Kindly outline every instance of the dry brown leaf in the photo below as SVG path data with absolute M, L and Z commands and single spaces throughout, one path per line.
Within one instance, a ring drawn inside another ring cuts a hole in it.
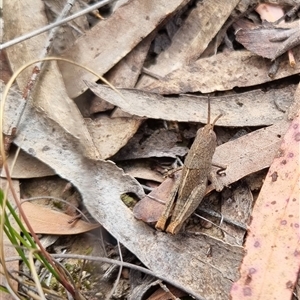
M 160 288 L 153 293 L 147 300 L 165 300 L 174 299 L 174 297 L 178 297 L 176 298 L 187 296 L 186 294 L 179 289 L 176 288 L 171 286 L 168 286 L 169 292 L 168 292 L 162 288 Z
M 80 219 L 76 220 L 75 221 L 74 217 L 54 210 L 48 207 L 43 206 L 31 203 L 32 202 L 23 202 L 22 207 L 35 233 L 43 234 L 62 235 L 70 235 L 79 234 L 85 232 L 90 231 L 101 226 L 97 222 L 96 224 L 86 222 Z M 73 220 L 71 223 L 68 222 Z
M 92 69 L 102 75 L 112 68 L 115 64 L 134 48 L 139 42 L 153 31 L 166 17 L 170 17 L 174 12 L 186 4 L 189 0 L 179 0 L 167 1 L 155 0 L 151 1 L 145 0 L 133 0 L 117 9 L 114 14 L 107 19 L 101 21 L 83 36 L 76 40 L 75 44 L 66 52 L 64 53 L 64 57 L 68 58 Z M 95 81 L 99 79 L 95 76 L 68 64 L 63 63 L 59 63 L 60 67 L 68 93 L 71 98 L 75 98 L 86 90 L 86 86 L 82 80 Z
M 147 223 L 152 223 L 157 222 L 162 213 L 164 209 L 164 204 L 160 202 L 167 202 L 175 197 L 177 192 L 178 188 L 180 182 L 181 172 L 175 172 L 172 177 L 169 177 L 161 184 L 142 199 L 136 204 L 133 210 L 133 213 L 136 218 L 142 220 Z
M 233 285 L 231 292 L 232 299 L 263 299 L 267 294 L 269 299 L 288 299 L 292 298 L 293 288 L 296 282 L 300 266 L 299 217 L 299 207 L 300 199 L 299 195 L 300 181 L 299 167 L 300 117 L 298 116 L 291 124 L 284 138 L 280 148 L 270 168 L 259 196 L 255 204 L 252 216 L 252 221 L 248 231 L 248 235 L 245 247 L 247 251 L 240 270 L 241 274 L 241 278 Z
M 181 95 L 177 97 L 164 97 L 158 94 L 144 92 L 140 90 L 120 89 L 120 91 L 127 101 L 124 104 L 124 99 L 108 87 L 103 85 L 98 85 L 92 82 L 86 82 L 87 86 L 98 96 L 119 107 L 125 112 L 142 117 L 170 120 L 184 122 L 198 122 L 207 123 L 207 97 L 187 95 Z M 222 117 L 218 120 L 217 125 L 222 126 L 253 126 L 270 125 L 282 119 L 285 112 L 293 100 L 293 96 L 295 91 L 295 87 L 291 86 L 287 88 L 273 89 L 265 92 L 258 90 L 239 94 L 216 97 L 210 97 L 213 115 L 218 115 L 222 112 Z
M 221 0 L 198 2 L 196 7 L 192 9 L 187 18 L 177 31 L 172 39 L 172 44 L 157 57 L 155 64 L 149 67 L 150 71 L 163 77 L 172 71 L 178 69 L 183 65 L 188 64 L 196 60 L 206 48 L 209 43 L 217 33 L 227 19 L 234 8 L 238 4 L 239 0 L 231 0 L 225 2 Z M 143 89 L 143 86 L 146 86 L 150 84 L 154 81 L 151 77 L 144 75 L 138 85 L 138 88 Z M 211 21 L 212 16 L 214 21 L 212 23 Z
M 255 29 L 240 29 L 236 34 L 236 40 L 241 44 L 247 49 L 252 52 L 260 56 L 270 59 L 276 59 L 275 55 L 278 47 L 278 43 L 271 42 L 270 39 L 277 35 L 277 34 L 282 33 L 286 31 L 285 29 L 268 28 L 260 27 Z
M 152 84 L 143 88 L 155 93 L 168 94 L 174 94 L 192 92 L 198 92 L 207 93 L 215 91 L 220 91 L 229 90 L 235 87 L 244 87 L 256 85 L 272 81 L 268 75 L 268 71 L 272 63 L 248 51 L 235 51 L 228 53 L 221 53 L 211 57 L 200 59 L 191 65 L 185 66 L 169 74 L 162 80 L 158 80 Z M 280 64 L 279 69 L 274 79 L 278 79 L 300 73 L 300 47 L 294 48 L 295 60 L 298 62 L 294 68 L 289 67 L 288 60 L 283 60 Z

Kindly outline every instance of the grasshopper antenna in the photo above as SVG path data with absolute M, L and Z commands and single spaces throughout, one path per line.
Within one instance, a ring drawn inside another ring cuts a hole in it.
M 210 95 L 208 95 L 208 111 L 207 124 L 210 124 L 210 114 L 211 110 L 210 101 Z
M 210 124 L 211 106 L 210 99 L 210 94 L 208 97 L 208 113 L 207 124 Z M 220 115 L 219 115 L 216 117 L 211 125 L 212 127 L 213 128 L 217 121 L 222 115 L 221 113 Z

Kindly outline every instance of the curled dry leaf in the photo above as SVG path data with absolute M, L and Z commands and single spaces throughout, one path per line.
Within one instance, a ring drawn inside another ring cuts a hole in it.
M 108 87 L 103 85 L 99 85 L 92 82 L 86 82 L 87 86 L 98 96 L 107 101 L 119 107 L 125 112 L 142 117 L 184 122 L 198 122 L 207 123 L 207 97 L 187 95 L 181 95 L 177 97 L 164 97 L 158 94 L 131 89 L 119 89 L 124 98 L 119 95 Z M 218 126 L 252 126 L 271 125 L 283 118 L 284 112 L 293 100 L 295 87 L 291 86 L 287 88 L 273 89 L 265 92 L 258 90 L 239 94 L 216 97 L 210 97 L 213 115 L 223 114 L 218 121 Z
M 243 29 L 239 30 L 236 34 L 236 40 L 240 43 L 247 49 L 252 52 L 260 56 L 273 60 L 279 56 L 277 53 L 279 45 L 282 45 L 277 42 L 277 43 L 271 41 L 271 39 L 283 33 L 288 34 L 288 31 L 292 31 L 290 29 L 264 28 L 263 26 L 258 28 L 252 29 Z
M 290 126 L 286 134 L 279 150 L 270 168 L 259 196 L 254 207 L 252 217 L 252 221 L 249 228 L 247 240 L 245 245 L 247 252 L 240 269 L 241 277 L 238 281 L 234 283 L 231 292 L 232 299 L 258 299 L 263 298 L 266 294 L 271 299 L 290 299 L 292 296 L 293 288 L 296 282 L 300 266 L 299 219 L 299 205 L 300 199 L 299 195 L 300 179 L 299 169 L 300 119 L 299 114 Z

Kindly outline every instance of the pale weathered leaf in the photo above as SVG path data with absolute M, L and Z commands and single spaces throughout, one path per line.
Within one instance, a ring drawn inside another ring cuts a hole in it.
M 188 0 L 181 0 L 167 1 L 155 0 L 151 1 L 145 0 L 133 0 L 116 10 L 114 14 L 107 19 L 101 21 L 83 36 L 76 40 L 75 44 L 68 51 L 64 53 L 64 57 L 68 58 L 92 69 L 102 75 L 112 68 L 115 64 L 135 47 L 139 42 L 153 31 L 162 21 L 188 2 Z M 76 97 L 86 90 L 83 80 L 95 81 L 99 78 L 95 76 L 68 64 L 59 63 L 70 98 Z
M 299 195 L 300 179 L 299 168 L 300 118 L 299 115 L 291 124 L 285 136 L 278 152 L 270 168 L 265 180 L 259 196 L 255 204 L 252 215 L 252 221 L 249 228 L 247 240 L 245 245 L 247 252 L 240 269 L 241 277 L 238 281 L 234 283 L 231 292 L 232 299 L 236 300 L 249 299 L 263 299 L 267 294 L 269 299 L 291 299 L 297 279 L 300 266 L 300 262 L 299 255 L 300 251 L 299 232 L 299 207 L 300 199 Z
M 131 176 L 136 178 L 158 182 L 160 182 L 160 183 L 164 181 L 163 173 L 166 171 L 161 169 L 163 168 L 159 166 L 157 166 L 151 160 L 147 160 L 143 159 L 144 160 L 132 160 L 128 162 L 118 162 L 118 166 L 120 166 L 125 172 L 127 174 L 131 175 Z M 157 169 L 160 168 L 160 170 Z
M 136 131 L 141 121 L 137 119 L 121 118 L 116 118 L 112 119 L 105 115 L 100 117 L 95 119 L 86 119 L 85 122 L 93 139 L 95 146 L 98 150 L 100 154 L 102 159 L 106 159 L 112 156 L 120 150 L 128 141 Z
M 34 105 L 47 113 L 49 117 L 59 124 L 76 139 L 81 145 L 83 152 L 89 157 L 94 157 L 98 155 L 94 148 L 92 139 L 84 123 L 84 121 L 75 103 L 68 97 L 61 75 L 55 62 L 47 63 L 43 72 L 41 72 L 42 80 L 38 80 L 36 84 L 33 96 L 35 101 Z M 42 1 L 29 2 L 13 0 L 5 2 L 6 13 L 3 15 L 5 23 L 5 37 L 6 41 L 48 24 L 48 21 L 45 15 L 44 9 L 44 5 Z M 45 33 L 13 46 L 5 49 L 11 66 L 14 72 L 26 63 L 38 58 L 42 55 L 49 34 Z M 17 82 L 20 89 L 23 93 L 33 71 L 30 67 L 17 78 Z M 16 127 L 20 116 L 16 116 L 13 120 L 11 127 Z M 11 130 L 5 132 L 10 134 Z M 23 100 L 20 105 L 24 104 Z
M 98 85 L 92 82 L 86 82 L 87 86 L 98 96 L 107 101 L 119 107 L 126 112 L 142 117 L 170 120 L 184 122 L 198 122 L 207 123 L 207 97 L 202 96 L 182 95 L 175 97 L 164 97 L 158 94 L 145 92 L 140 90 L 134 90 L 120 89 L 122 97 L 108 87 L 103 85 Z M 218 116 L 222 112 L 222 117 L 218 120 L 217 125 L 224 126 L 253 126 L 270 125 L 282 119 L 286 110 L 293 100 L 295 87 L 291 87 L 279 89 L 272 89 L 266 92 L 259 90 L 238 94 L 214 97 L 210 97 L 212 115 Z M 123 102 L 125 97 L 126 103 Z
M 198 92 L 207 93 L 215 91 L 220 91 L 229 90 L 235 87 L 244 87 L 256 85 L 300 73 L 300 46 L 294 49 L 296 64 L 295 68 L 290 67 L 287 59 L 281 61 L 278 72 L 272 80 L 267 74 L 272 62 L 247 51 L 235 51 L 228 53 L 221 53 L 211 57 L 200 59 L 192 64 L 181 68 L 168 74 L 164 79 L 158 80 L 152 84 L 143 88 L 153 92 L 165 94 L 172 94 L 192 92 Z

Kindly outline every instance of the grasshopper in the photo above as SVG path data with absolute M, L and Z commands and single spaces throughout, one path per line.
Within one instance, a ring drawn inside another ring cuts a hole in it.
M 211 172 L 212 160 L 217 144 L 216 139 L 216 135 L 213 129 L 216 122 L 222 115 L 219 115 L 210 125 L 210 102 L 208 99 L 208 120 L 207 125 L 197 131 L 196 137 L 189 151 L 184 163 L 182 170 L 182 174 L 178 190 L 178 197 L 173 212 L 171 213 L 175 199 L 175 197 L 166 204 L 165 208 L 156 225 L 156 229 L 161 230 L 165 230 L 166 224 L 169 217 L 172 214 L 170 222 L 165 231 L 172 234 L 178 233 L 188 218 L 197 208 L 205 195 L 208 179 L 212 182 L 217 191 L 222 190 L 223 186 L 218 182 L 216 176 Z

